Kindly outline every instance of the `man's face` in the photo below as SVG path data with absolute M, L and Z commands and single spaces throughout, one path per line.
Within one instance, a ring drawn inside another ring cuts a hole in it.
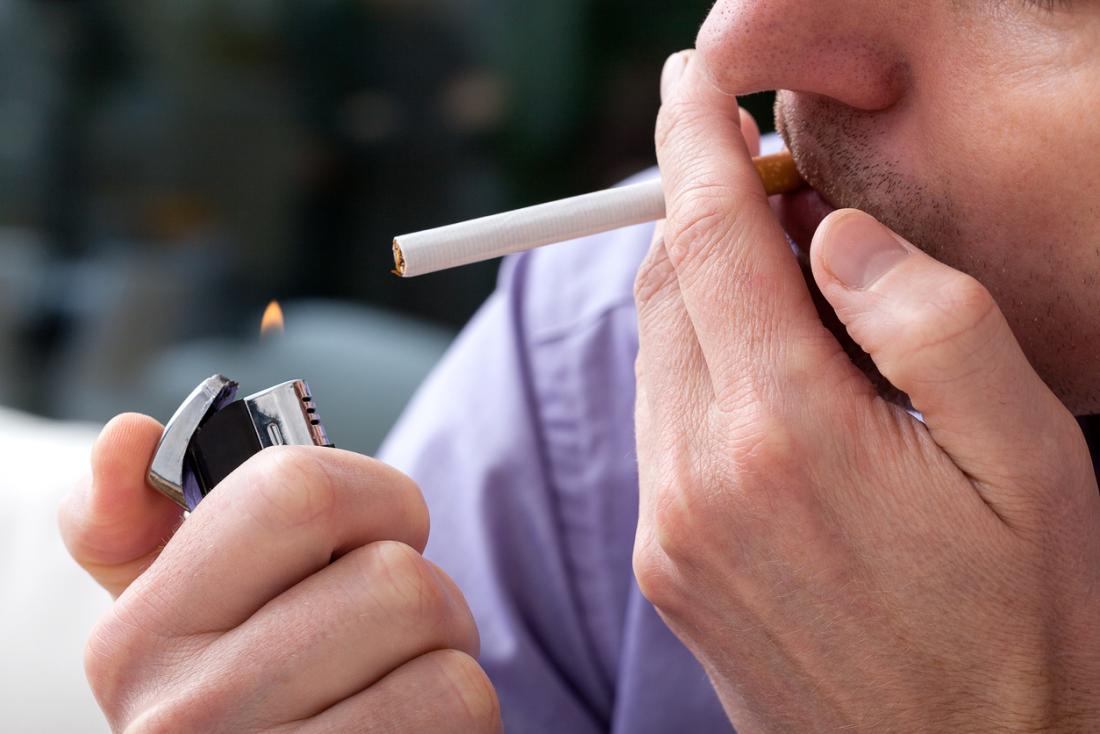
M 805 176 L 833 207 L 860 207 L 942 261 L 975 276 L 992 291 L 1036 369 L 1075 413 L 1100 412 L 1100 120 L 1100 1 L 1086 0 L 719 0 L 701 31 L 697 45 L 716 84 L 732 95 L 779 88 L 775 119 Z M 790 205 L 784 214 L 792 233 L 816 223 L 814 206 Z

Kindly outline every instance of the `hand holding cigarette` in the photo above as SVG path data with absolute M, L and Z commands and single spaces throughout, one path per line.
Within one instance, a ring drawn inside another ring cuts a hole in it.
M 612 189 L 397 237 L 393 243 L 395 274 L 404 277 L 414 277 L 620 228 L 663 219 L 665 215 L 665 200 L 661 179 Z M 754 165 L 768 196 L 794 191 L 804 185 L 789 152 L 753 158 Z
M 225 479 L 182 524 L 180 507 L 145 483 L 146 468 L 162 429 L 153 419 L 129 414 L 107 425 L 92 454 L 93 480 L 74 491 L 60 511 L 61 533 L 74 559 L 118 599 L 90 638 L 86 660 L 89 683 L 114 731 L 218 731 L 289 732 L 378 731 L 499 732 L 499 714 L 494 690 L 476 661 L 480 643 L 474 620 L 458 588 L 439 568 L 421 556 L 428 534 L 427 509 L 414 482 L 379 462 L 349 452 L 320 447 L 280 446 L 262 450 Z
M 759 196 L 743 148 L 734 141 L 737 123 L 698 57 L 669 60 L 656 152 L 668 185 L 669 212 L 637 274 L 635 296 L 639 341 L 635 411 L 640 510 L 632 563 L 640 590 L 702 664 L 736 729 L 767 731 L 1100 731 L 1093 716 L 1100 677 L 1100 593 L 1100 504 L 1089 451 L 1075 420 L 1032 367 L 990 292 L 971 277 L 940 262 L 866 213 L 851 208 L 833 212 L 817 227 L 808 251 L 812 281 L 855 343 L 923 415 L 923 422 L 883 398 L 822 322 L 817 301 L 772 209 Z M 724 110 L 720 114 L 671 115 L 676 110 Z

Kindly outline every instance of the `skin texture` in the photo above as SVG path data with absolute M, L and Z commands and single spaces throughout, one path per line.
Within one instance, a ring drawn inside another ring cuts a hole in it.
M 90 685 L 114 730 L 129 732 L 498 732 L 500 727 L 496 693 L 476 661 L 479 643 L 476 627 L 461 592 L 441 570 L 421 556 L 428 534 L 427 510 L 415 484 L 389 467 L 353 453 L 309 447 L 282 447 L 263 451 L 234 472 L 184 523 L 178 507 L 146 486 L 143 478 L 162 426 L 145 416 L 124 415 L 108 424 L 93 450 L 91 479 L 77 488 L 62 506 L 58 521 L 71 555 L 118 600 L 88 640 L 85 659 Z
M 636 415 L 641 501 L 634 567 L 642 591 L 703 665 L 738 731 L 1086 732 L 1100 729 L 1100 632 L 1100 497 L 1087 446 L 1069 409 L 1033 369 L 994 297 L 978 280 L 939 262 L 862 211 L 847 208 L 825 218 L 809 247 L 813 281 L 850 336 L 891 384 L 908 395 L 926 423 L 884 398 L 822 321 L 810 290 L 751 167 L 755 133 L 742 134 L 735 102 L 716 81 L 736 72 L 718 64 L 727 50 L 737 3 L 719 3 L 703 32 L 699 53 L 674 56 L 666 67 L 656 142 L 669 210 L 635 284 L 640 334 Z M 837 61 L 835 72 L 864 68 L 851 84 L 832 88 L 849 103 L 889 109 L 902 82 L 913 78 L 870 47 Z M 988 215 L 980 209 L 956 208 L 964 218 L 949 226 L 918 215 L 929 200 L 913 186 L 867 188 L 863 195 L 906 217 L 941 245 Z M 786 119 L 792 142 L 815 126 Z M 806 73 L 816 74 L 826 60 L 809 49 Z M 1067 299 L 1092 297 L 1061 278 Z M 838 28 L 858 21 L 837 4 Z M 789 8 L 813 13 L 829 2 Z M 831 171 L 832 159 L 819 157 L 818 171 Z M 876 77 L 868 60 L 892 70 Z M 964 255 L 980 245 L 959 240 Z M 1075 259 L 1081 243 L 1060 254 Z M 732 23 L 725 37 L 713 27 Z M 1084 369 L 1072 377 L 1087 386 Z
M 729 96 L 779 88 L 776 121 L 803 172 L 833 206 L 862 208 L 944 263 L 973 275 L 991 291 L 1036 370 L 1070 409 L 1078 414 L 1100 412 L 1100 385 L 1095 372 L 1100 360 L 1100 127 L 1088 122 L 1096 117 L 1100 87 L 1100 4 L 1089 0 L 1006 0 L 878 2 L 874 0 L 775 1 L 719 0 L 696 42 L 714 84 Z

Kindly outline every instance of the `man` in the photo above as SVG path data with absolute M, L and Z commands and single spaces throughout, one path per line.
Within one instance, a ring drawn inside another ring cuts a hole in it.
M 388 445 L 385 457 L 420 483 L 434 524 L 427 552 L 464 591 L 480 634 L 480 656 L 511 731 L 794 731 L 1096 731 L 1100 726 L 1100 499 L 1087 445 L 1073 416 L 1100 412 L 1100 144 L 1094 118 L 1100 93 L 1100 5 L 1092 2 L 823 0 L 814 3 L 720 0 L 701 31 L 697 53 L 674 56 L 666 66 L 656 144 L 670 215 L 654 236 L 644 227 L 531 254 L 506 263 L 500 287 L 414 403 Z M 447 577 L 418 555 L 427 525 L 408 480 L 362 458 L 298 450 L 266 452 L 231 477 L 183 526 L 144 573 L 179 518 L 140 482 L 158 426 L 131 416 L 108 427 L 95 454 L 94 481 L 61 514 L 73 555 L 121 597 L 88 646 L 92 685 L 114 725 L 138 730 L 485 731 L 497 726 L 496 703 L 470 657 L 479 647 L 471 617 Z M 816 192 L 778 203 L 782 223 L 810 257 L 811 290 L 748 164 L 758 137 L 730 95 L 779 87 L 778 125 Z M 848 351 L 912 401 L 886 400 Z M 846 351 L 821 320 L 814 298 L 829 322 L 835 317 L 858 348 Z

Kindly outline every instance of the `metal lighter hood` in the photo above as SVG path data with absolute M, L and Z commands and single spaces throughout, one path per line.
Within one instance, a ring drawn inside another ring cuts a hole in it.
M 167 423 L 148 471 L 148 480 L 152 486 L 186 509 L 191 510 L 228 475 L 251 456 L 268 447 L 282 445 L 301 445 L 332 446 L 318 415 L 309 386 L 304 380 L 291 380 L 236 401 L 238 383 L 220 375 L 215 375 L 200 383 Z

